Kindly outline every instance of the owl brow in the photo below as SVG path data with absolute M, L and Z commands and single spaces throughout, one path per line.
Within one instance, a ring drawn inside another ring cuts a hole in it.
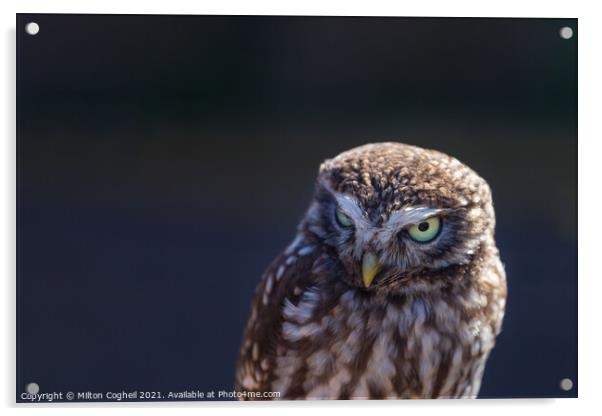
M 415 224 L 436 215 L 440 215 L 448 211 L 443 209 L 421 206 L 408 206 L 392 213 L 389 217 L 385 224 L 385 228 L 392 229 L 398 229 L 406 226 Z
M 320 184 L 333 196 L 339 206 L 353 221 L 357 227 L 370 226 L 359 203 L 354 197 L 334 190 L 330 184 L 324 180 L 320 180 Z
M 353 221 L 357 226 L 362 225 L 367 222 L 366 218 L 357 200 L 351 196 L 335 192 L 334 191 L 333 195 L 338 205 Z

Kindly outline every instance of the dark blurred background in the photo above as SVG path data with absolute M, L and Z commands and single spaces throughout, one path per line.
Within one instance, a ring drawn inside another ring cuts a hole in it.
M 577 395 L 577 177 L 577 19 L 515 19 L 43 15 L 17 15 L 18 243 L 18 337 L 17 394 L 31 381 L 40 384 L 41 391 L 202 390 L 232 390 L 235 362 L 252 293 L 264 268 L 290 241 L 310 199 L 319 162 L 344 150 L 371 141 L 395 140 L 440 150 L 461 159 L 488 180 L 493 190 L 498 222 L 497 238 L 508 277 L 509 297 L 503 331 L 488 363 L 480 397 L 572 397 Z M 26 35 L 24 25 L 32 20 L 41 25 L 37 36 Z M 572 26 L 575 36 L 567 41 L 558 34 L 561 27 Z M 571 378 L 576 385 L 567 393 L 558 386 L 562 378 Z

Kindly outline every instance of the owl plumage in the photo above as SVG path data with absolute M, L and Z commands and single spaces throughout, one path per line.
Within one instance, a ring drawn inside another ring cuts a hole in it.
M 244 334 L 236 375 L 236 390 L 252 392 L 247 398 L 270 399 L 272 395 L 263 392 L 278 392 L 280 399 L 452 398 L 476 397 L 488 356 L 501 329 L 506 297 L 505 275 L 494 240 L 495 219 L 490 190 L 486 182 L 472 170 L 457 160 L 440 152 L 398 143 L 380 143 L 362 146 L 343 153 L 321 164 L 314 197 L 293 241 L 270 265 L 257 288 Z

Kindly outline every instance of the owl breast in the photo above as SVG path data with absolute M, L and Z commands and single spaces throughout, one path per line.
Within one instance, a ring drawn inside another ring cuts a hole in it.
M 256 315 L 247 329 L 247 338 L 239 366 L 238 389 L 254 391 L 276 391 L 285 399 L 332 399 L 473 397 L 477 395 L 486 360 L 499 330 L 503 313 L 503 296 L 494 290 L 499 284 L 498 264 L 485 265 L 471 284 L 450 292 L 432 292 L 411 296 L 380 297 L 322 276 L 302 284 L 298 276 L 286 274 L 293 255 L 283 257 L 272 266 L 273 273 L 268 272 L 259 288 L 258 300 L 267 287 L 273 296 L 272 281 L 279 283 L 282 291 L 276 293 L 277 304 L 271 305 L 271 297 L 255 305 L 252 314 Z M 310 268 L 318 273 L 328 257 L 315 253 L 304 258 L 295 257 L 295 262 L 307 262 L 301 269 Z M 276 321 L 262 323 L 258 316 L 263 313 L 280 316 Z M 271 327 L 273 332 L 258 332 Z
M 321 307 L 319 291 L 315 288 L 308 288 L 297 305 L 287 303 L 284 310 L 285 321 L 282 327 L 282 338 L 290 344 L 288 348 L 283 347 L 277 352 L 276 365 L 278 369 L 276 378 L 272 383 L 272 389 L 290 397 L 301 396 L 308 399 L 345 398 L 394 398 L 469 397 L 476 396 L 488 352 L 493 347 L 494 335 L 491 327 L 478 317 L 471 320 L 463 319 L 461 311 L 455 310 L 442 299 L 432 300 L 421 298 L 391 301 L 385 306 L 372 306 L 370 300 L 354 290 L 348 290 L 341 294 L 338 304 L 318 320 L 312 320 L 313 313 Z M 309 350 L 305 347 L 298 349 L 291 345 L 313 345 Z

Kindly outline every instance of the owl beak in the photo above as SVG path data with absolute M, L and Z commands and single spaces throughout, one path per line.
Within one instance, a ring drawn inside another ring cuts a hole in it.
M 362 261 L 362 279 L 365 287 L 368 288 L 372 283 L 374 279 L 377 274 L 382 268 L 381 264 L 379 263 L 378 259 L 375 254 L 371 252 L 368 252 L 364 254 Z

